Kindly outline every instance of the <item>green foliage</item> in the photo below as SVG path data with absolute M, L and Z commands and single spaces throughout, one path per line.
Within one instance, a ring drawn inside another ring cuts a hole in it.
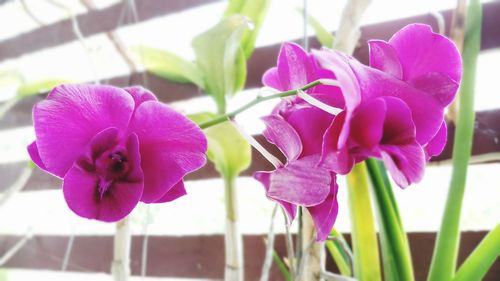
M 310 15 L 307 16 L 308 23 L 314 30 L 316 36 L 321 45 L 328 48 L 332 48 L 333 46 L 334 37 L 332 33 L 325 28 L 317 19 Z M 305 11 L 301 8 L 300 8 L 298 10 L 301 14 Z
M 226 178 L 232 179 L 237 177 L 242 171 L 248 168 L 251 162 L 251 148 L 247 141 L 243 138 L 235 127 L 229 122 L 225 122 L 206 129 L 204 130 L 205 134 L 208 140 L 208 148 L 207 155 L 208 159 L 214 163 L 217 170 Z M 203 113 L 194 114 L 189 116 L 190 119 L 199 124 L 212 119 L 216 117 L 216 114 L 205 112 Z
M 366 162 L 368 170 L 372 183 L 372 190 L 374 195 L 376 210 L 377 208 L 381 248 L 383 261 L 384 276 L 386 281 L 396 280 L 407 281 L 414 280 L 414 277 L 410 250 L 407 239 L 406 234 L 402 225 L 396 200 L 384 166 L 381 161 L 369 158 Z
M 243 88 L 246 77 L 246 62 L 242 48 L 240 46 L 240 41 L 244 32 L 248 27 L 249 23 L 247 18 L 242 16 L 231 16 L 221 21 L 215 26 L 194 38 L 192 43 L 196 56 L 196 62 L 200 70 L 204 73 L 205 81 L 205 89 L 209 95 L 213 97 L 217 105 L 219 113 L 225 113 L 226 103 L 225 97 L 232 95 Z
M 332 228 L 330 235 L 334 240 L 327 240 L 325 243 L 326 248 L 334 260 L 341 274 L 345 276 L 352 276 L 351 263 L 351 259 L 352 253 L 347 243 L 341 233 Z
M 478 281 L 482 280 L 492 265 L 493 265 L 500 255 L 500 223 L 492 230 L 486 236 L 460 267 L 453 281 Z
M 274 249 L 273 251 L 273 260 L 274 262 L 278 267 L 283 276 L 285 281 L 292 281 L 292 277 L 289 270 L 287 266 L 282 259 Z
M 377 238 L 370 199 L 369 188 L 369 181 L 365 163 L 360 163 L 355 166 L 351 172 L 347 175 L 348 193 L 348 201 L 350 213 L 351 231 L 354 252 L 353 259 L 354 277 L 361 281 L 381 281 L 381 277 L 379 255 Z
M 241 40 L 241 46 L 247 59 L 250 57 L 253 52 L 255 47 L 255 43 L 257 36 L 264 21 L 271 0 L 230 0 L 227 8 L 225 14 L 226 17 L 236 15 L 241 15 L 249 18 L 252 22 L 253 28 L 245 31 Z
M 19 87 L 17 91 L 17 96 L 21 98 L 29 96 L 47 92 L 51 90 L 53 88 L 57 86 L 68 82 L 67 80 L 59 79 L 48 79 L 46 80 L 42 80 L 24 84 Z
M 198 69 L 197 65 L 178 56 L 170 52 L 148 47 L 141 46 L 139 47 L 133 47 L 132 50 L 141 60 L 147 71 L 162 78 L 180 83 L 192 83 L 198 86 L 199 88 L 204 89 L 205 85 L 202 72 Z
M 459 106 L 453 148 L 453 157 L 452 161 L 453 165 L 452 176 L 444 213 L 440 230 L 438 234 L 433 257 L 428 278 L 429 281 L 450 281 L 455 274 L 459 246 L 460 230 L 459 224 L 467 174 L 467 170 L 472 147 L 472 140 L 474 128 L 474 94 L 477 58 L 480 51 L 482 14 L 482 8 L 479 0 L 473 0 L 469 5 L 466 19 L 466 30 L 463 53 L 463 73 L 461 87 L 459 97 Z

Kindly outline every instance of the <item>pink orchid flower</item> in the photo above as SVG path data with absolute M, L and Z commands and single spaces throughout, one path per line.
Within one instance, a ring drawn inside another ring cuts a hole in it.
M 328 169 L 318 166 L 321 154 L 322 144 L 322 136 L 324 132 L 332 122 L 334 116 L 305 102 L 297 97 L 281 101 L 272 114 L 263 118 L 266 128 L 264 135 L 267 140 L 277 146 L 287 158 L 286 163 L 269 172 L 256 172 L 253 176 L 264 185 L 268 197 L 281 205 L 288 215 L 290 223 L 295 218 L 297 205 L 306 207 L 311 215 L 315 224 L 317 235 L 317 240 L 325 240 L 328 236 L 337 216 L 338 211 L 336 174 Z M 314 58 L 303 50 L 297 45 L 290 43 L 284 43 L 278 59 L 278 66 L 269 70 L 263 77 L 264 84 L 282 91 L 298 88 L 319 78 L 331 78 L 330 72 L 326 72 L 319 68 Z M 337 88 L 322 85 L 308 90 L 315 98 L 333 103 L 342 103 L 341 92 Z M 336 93 L 337 97 L 320 94 L 325 90 L 331 93 Z
M 33 116 L 36 139 L 27 149 L 33 161 L 37 166 L 53 175 L 63 179 L 63 193 L 69 208 L 78 215 L 86 218 L 109 222 L 117 221 L 128 215 L 140 201 L 146 203 L 158 203 L 172 201 L 186 194 L 182 178 L 188 173 L 198 169 L 205 164 L 206 139 L 199 127 L 178 112 L 159 102 L 153 94 L 141 87 L 121 88 L 97 85 L 62 85 L 53 89 L 45 100 L 35 105 L 33 109 Z
M 370 67 L 363 65 L 354 59 L 338 52 L 326 49 L 314 52 L 315 57 L 323 68 L 331 70 L 338 80 L 343 93 L 345 104 L 344 111 L 338 115 L 325 133 L 323 142 L 322 165 L 330 167 L 335 171 L 342 174 L 349 172 L 353 164 L 364 160 L 369 157 L 377 157 L 383 160 L 396 183 L 403 188 L 413 183 L 420 181 L 423 176 L 426 161 L 442 152 L 446 143 L 446 124 L 444 120 L 444 110 L 453 100 L 458 89 L 461 76 L 461 57 L 453 42 L 441 35 L 434 33 L 429 26 L 421 24 L 413 24 L 405 27 L 398 32 L 387 42 L 375 40 L 369 42 L 370 52 Z

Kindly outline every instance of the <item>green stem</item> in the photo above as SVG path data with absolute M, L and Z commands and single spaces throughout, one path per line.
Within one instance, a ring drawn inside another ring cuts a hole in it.
M 235 187 L 236 177 L 224 177 L 225 191 L 226 221 L 225 248 L 226 253 L 225 258 L 226 256 L 225 280 L 243 280 L 244 276 L 243 261 L 243 256 L 242 237 L 238 227 L 237 204 L 237 199 Z
M 360 281 L 381 281 L 381 276 L 379 254 L 372 209 L 370 198 L 368 176 L 366 171 L 366 167 L 364 163 L 360 163 L 354 167 L 352 171 L 347 176 L 348 190 L 348 200 L 351 224 L 351 231 L 354 256 L 354 276 Z
M 300 91 L 304 91 L 320 84 L 321 84 L 320 79 L 310 83 L 299 89 L 292 90 L 271 95 L 264 97 L 258 97 L 254 100 L 239 108 L 229 113 L 225 114 L 213 119 L 203 123 L 199 125 L 201 129 L 205 129 L 218 124 L 224 122 L 233 118 L 238 114 L 264 101 L 270 100 L 272 99 L 279 98 L 296 95 Z
M 366 162 L 372 183 L 372 188 L 375 199 L 375 204 L 377 209 L 380 232 L 383 263 L 385 280 L 401 280 L 410 281 L 414 280 L 414 276 L 410 250 L 406 234 L 402 225 L 397 204 L 383 164 L 379 161 L 374 159 L 368 159 Z
M 443 217 L 440 230 L 438 234 L 433 257 L 428 278 L 429 281 L 446 281 L 451 280 L 455 272 L 458 253 L 460 234 L 459 224 L 463 199 L 465 188 L 468 164 L 472 146 L 472 139 L 474 128 L 474 94 L 477 58 L 480 50 L 481 32 L 481 4 L 479 0 L 473 0 L 469 5 L 467 18 L 463 57 L 463 75 L 461 87 L 461 91 L 459 95 L 459 105 L 453 149 L 453 168 L 451 181 Z
M 482 280 L 488 271 L 500 254 L 500 224 L 487 234 L 487 235 L 465 261 L 459 269 L 453 281 L 477 281 Z

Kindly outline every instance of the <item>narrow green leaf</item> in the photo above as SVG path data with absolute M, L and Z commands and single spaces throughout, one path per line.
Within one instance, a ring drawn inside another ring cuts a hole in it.
M 332 229 L 330 236 L 332 236 L 334 240 L 327 240 L 325 243 L 327 249 L 339 269 L 340 273 L 345 276 L 352 276 L 351 263 L 350 257 L 352 256 L 352 253 L 346 253 L 351 249 L 345 248 L 349 246 L 342 235 L 334 229 Z
M 196 63 L 204 75 L 205 81 L 205 89 L 214 99 L 217 105 L 219 113 L 224 113 L 226 105 L 225 97 L 232 95 L 243 88 L 244 82 L 242 82 L 246 77 L 246 63 L 241 50 L 240 41 L 244 32 L 248 27 L 248 18 L 241 16 L 232 16 L 223 20 L 212 28 L 194 38 L 192 43 L 196 56 Z
M 140 59 L 147 71 L 161 78 L 181 83 L 193 83 L 203 90 L 205 87 L 203 77 L 203 75 L 195 64 L 180 57 L 173 53 L 158 49 L 142 46 L 137 47 L 133 47 L 132 50 Z
M 229 5 L 226 11 L 225 16 L 230 16 L 238 14 L 249 18 L 252 22 L 252 28 L 245 31 L 242 38 L 241 43 L 242 48 L 247 59 L 250 57 L 254 50 L 255 46 L 255 42 L 261 27 L 265 19 L 268 9 L 271 0 L 232 0 Z
M 318 40 L 321 44 L 321 45 L 325 47 L 332 48 L 333 46 L 334 37 L 332 33 L 325 28 L 316 18 L 308 14 L 307 18 L 308 22 L 308 23 L 313 29 Z M 304 13 L 304 10 L 301 8 L 296 9 L 302 14 Z
M 18 88 L 17 92 L 17 96 L 21 98 L 29 96 L 47 92 L 51 90 L 53 88 L 57 86 L 65 83 L 69 83 L 69 81 L 61 79 L 46 79 L 48 80 L 43 80 L 24 84 Z
M 290 272 L 288 268 L 281 258 L 275 250 L 273 250 L 273 260 L 278 267 L 283 276 L 286 281 L 290 281 L 292 280 Z
M 500 255 L 500 223 L 493 230 L 489 232 L 476 248 L 464 262 L 459 269 L 453 281 L 478 281 L 482 280 L 490 268 L 498 258 Z
M 354 277 L 361 281 L 381 281 L 381 275 L 377 238 L 369 191 L 369 181 L 365 163 L 361 163 L 356 165 L 353 169 L 347 176 L 347 180 L 348 186 L 347 190 L 348 194 L 348 201 L 350 213 L 351 229 L 352 240 L 354 255 L 353 268 L 354 266 Z
M 397 204 L 395 200 L 392 188 L 388 179 L 387 173 L 384 166 L 380 161 L 373 159 L 367 159 L 366 163 L 372 184 L 372 190 L 374 195 L 375 203 L 378 215 L 379 231 L 380 235 L 384 274 L 385 280 L 390 281 L 394 280 L 409 281 L 414 280 L 413 270 L 410 250 L 406 234 L 401 221 Z
M 250 165 L 251 159 L 251 147 L 248 143 L 239 133 L 230 122 L 225 122 L 204 130 L 206 136 L 208 140 L 208 148 L 207 155 L 208 159 L 214 163 L 217 170 L 226 178 L 230 179 L 235 178 Z M 190 119 L 199 124 L 217 117 L 214 113 L 204 113 L 194 114 L 189 116 Z
M 453 165 L 452 176 L 444 213 L 442 218 L 441 227 L 437 237 L 434 253 L 428 277 L 428 281 L 446 281 L 451 280 L 455 273 L 457 260 L 460 236 L 460 219 L 467 174 L 467 170 L 472 147 L 472 140 L 474 128 L 474 90 L 475 86 L 477 58 L 480 51 L 482 14 L 482 8 L 479 0 L 472 0 L 469 5 L 466 20 L 466 30 L 463 53 L 463 73 L 461 87 L 459 97 L 459 106 L 453 148 L 453 156 L 452 161 Z

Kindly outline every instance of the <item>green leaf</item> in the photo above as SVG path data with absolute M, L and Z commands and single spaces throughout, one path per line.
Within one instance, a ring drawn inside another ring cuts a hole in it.
M 480 51 L 482 12 L 482 8 L 479 0 L 474 0 L 470 2 L 466 19 L 466 32 L 464 41 L 463 58 L 463 74 L 460 92 L 458 97 L 459 103 L 453 149 L 452 166 L 453 164 L 452 176 L 444 213 L 442 219 L 440 231 L 438 233 L 428 278 L 429 281 L 446 281 L 451 280 L 455 272 L 458 254 L 460 234 L 460 219 L 467 174 L 468 165 L 472 147 L 472 141 L 474 129 L 474 91 L 475 87 L 477 59 Z
M 332 33 L 325 28 L 317 19 L 312 16 L 308 14 L 307 18 L 308 22 L 308 23 L 314 30 L 316 36 L 321 45 L 325 47 L 332 48 L 333 46 L 334 37 Z M 304 10 L 301 8 L 296 9 L 302 14 L 304 13 Z
M 273 251 L 273 260 L 282 274 L 284 278 L 284 280 L 289 281 L 293 280 L 292 279 L 290 272 L 288 268 L 282 259 L 274 249 Z
M 350 213 L 351 229 L 352 240 L 354 255 L 353 265 L 354 271 L 354 277 L 361 281 L 382 281 L 381 277 L 379 255 L 377 237 L 375 230 L 374 218 L 370 199 L 369 188 L 369 181 L 365 163 L 361 163 L 356 165 L 353 169 L 347 176 L 347 180 L 348 186 L 347 190 L 348 194 L 348 201 Z
M 206 136 L 208 141 L 208 148 L 207 155 L 208 159 L 214 163 L 217 170 L 222 174 L 224 178 L 232 179 L 237 177 L 242 171 L 248 168 L 251 162 L 251 147 L 245 139 L 240 134 L 236 128 L 229 122 L 225 122 L 204 130 Z M 217 117 L 212 113 L 199 113 L 188 116 L 190 119 L 199 124 Z
M 493 230 L 489 232 L 476 248 L 464 262 L 458 271 L 453 281 L 478 281 L 482 280 L 490 268 L 495 262 L 500 255 L 500 223 Z
M 147 71 L 161 78 L 181 83 L 193 83 L 203 90 L 205 87 L 203 77 L 203 75 L 195 64 L 180 57 L 173 53 L 158 49 L 142 46 L 137 47 L 133 47 L 132 51 L 139 57 Z
M 34 82 L 24 84 L 19 87 L 17 91 L 17 96 L 21 98 L 29 96 L 47 92 L 49 91 L 53 88 L 57 86 L 65 83 L 69 83 L 69 81 L 61 79 L 48 79 L 46 80 L 42 80 Z
M 372 191 L 374 195 L 376 210 L 377 208 L 379 226 L 380 240 L 383 262 L 384 276 L 386 281 L 399 280 L 410 281 L 414 279 L 410 248 L 408 242 L 400 217 L 397 203 L 394 197 L 393 191 L 384 166 L 381 161 L 369 158 L 366 162 L 368 170 L 372 183 Z
M 232 16 L 223 20 L 215 26 L 207 31 L 195 37 L 192 43 L 196 56 L 196 62 L 199 68 L 204 74 L 206 92 L 213 97 L 217 105 L 219 113 L 224 113 L 226 109 L 226 96 L 230 96 L 242 89 L 246 78 L 246 62 L 240 44 L 243 33 L 248 27 L 248 18 L 241 16 Z
M 253 28 L 245 31 L 241 41 L 241 45 L 244 51 L 245 58 L 249 58 L 253 52 L 255 47 L 255 42 L 266 16 L 270 2 L 270 0 L 231 0 L 225 13 L 225 16 L 230 16 L 238 14 L 247 17 L 251 20 L 253 24 Z
M 351 263 L 351 259 L 352 253 L 346 251 L 351 251 L 347 243 L 341 233 L 336 231 L 334 228 L 329 235 L 332 236 L 334 240 L 326 240 L 325 244 L 328 251 L 334 260 L 341 274 L 345 276 L 352 276 Z

